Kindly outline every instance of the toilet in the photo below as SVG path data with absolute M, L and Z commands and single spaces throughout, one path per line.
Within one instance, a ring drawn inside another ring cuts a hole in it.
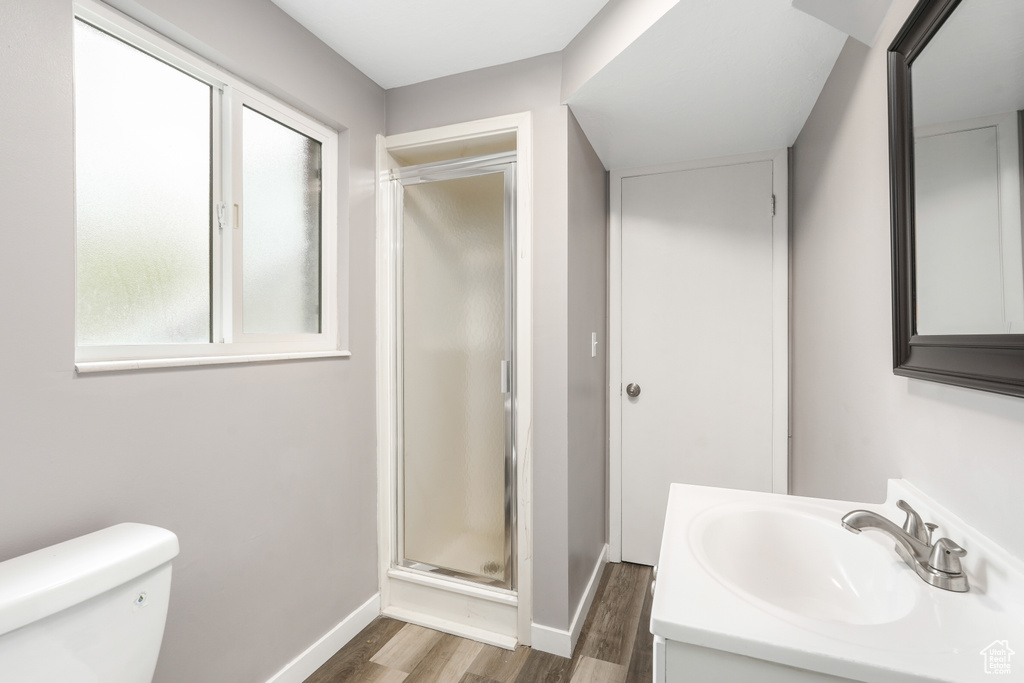
M 177 536 L 163 528 L 126 522 L 0 563 L 0 682 L 13 683 L 148 683 L 152 682 L 166 620 L 171 579 L 171 561 L 179 552 Z

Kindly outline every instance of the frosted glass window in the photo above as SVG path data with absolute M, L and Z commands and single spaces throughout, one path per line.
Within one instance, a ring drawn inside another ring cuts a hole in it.
M 334 355 L 347 343 L 341 336 L 346 305 L 337 298 L 338 258 L 337 210 L 339 181 L 337 132 L 96 1 L 75 3 L 76 265 L 76 366 L 79 372 L 153 366 L 135 361 L 303 353 Z
M 275 334 L 316 333 L 320 331 L 321 143 L 244 106 L 242 126 L 243 230 L 243 328 L 246 333 Z
M 77 336 L 79 345 L 109 345 L 210 342 L 211 338 L 211 87 L 78 19 L 75 23 L 75 85 L 77 252 Z

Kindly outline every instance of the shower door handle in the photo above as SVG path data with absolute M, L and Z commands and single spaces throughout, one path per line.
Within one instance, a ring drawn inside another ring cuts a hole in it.
M 509 393 L 511 385 L 510 370 L 511 363 L 507 360 L 503 360 L 500 362 L 501 376 L 500 383 L 501 393 Z

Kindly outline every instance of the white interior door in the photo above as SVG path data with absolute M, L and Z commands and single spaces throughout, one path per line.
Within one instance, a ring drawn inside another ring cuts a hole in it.
M 634 563 L 657 563 L 669 486 L 673 482 L 767 491 L 773 490 L 774 417 L 777 298 L 773 292 L 773 247 L 778 236 L 773 234 L 773 160 L 758 161 L 626 177 L 621 180 L 621 504 L 621 558 Z

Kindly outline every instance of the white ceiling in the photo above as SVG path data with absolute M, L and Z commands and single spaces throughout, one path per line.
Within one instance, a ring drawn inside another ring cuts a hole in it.
M 271 0 L 386 89 L 563 50 L 593 18 L 595 22 L 564 55 L 589 51 L 586 41 L 629 36 L 570 94 L 567 101 L 607 169 L 618 169 L 788 147 L 795 141 L 847 37 L 818 10 L 819 19 L 793 7 L 791 0 L 611 0 L 608 10 L 596 16 L 608 0 Z M 857 5 L 860 12 L 890 0 L 815 0 L 817 7 Z M 629 35 L 623 16 L 648 18 Z
M 803 126 L 847 38 L 844 33 L 792 7 L 789 0 L 682 0 L 569 98 L 569 104 L 607 169 L 618 169 L 790 147 Z
M 792 0 L 792 6 L 818 18 L 850 35 L 869 47 L 873 46 L 879 34 L 885 18 L 892 4 L 892 0 Z
M 562 50 L 609 0 L 271 0 L 382 87 L 388 89 L 449 75 L 510 62 Z

